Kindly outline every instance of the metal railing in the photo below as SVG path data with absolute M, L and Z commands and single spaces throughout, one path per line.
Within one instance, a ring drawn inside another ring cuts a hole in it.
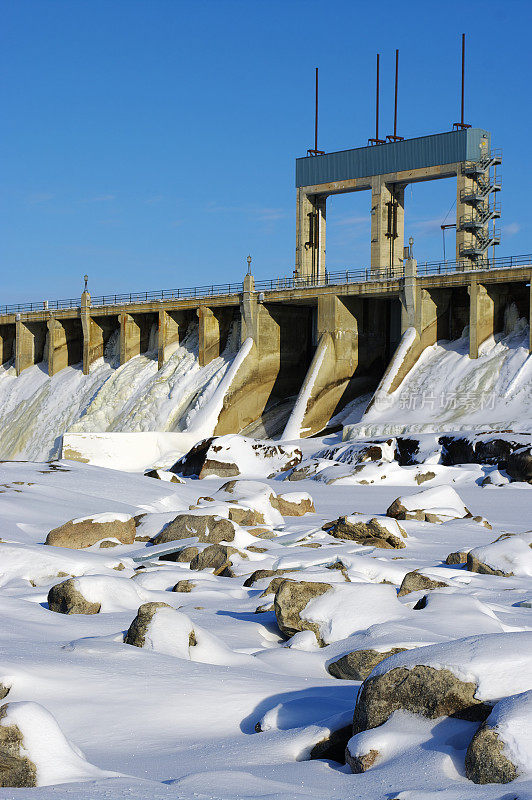
M 353 283 L 399 280 L 405 275 L 402 266 L 394 268 L 382 268 L 378 269 L 364 268 L 337 270 L 329 272 L 319 279 L 312 278 L 286 277 L 255 282 L 255 292 L 278 292 L 331 285 L 342 285 Z M 97 296 L 91 298 L 91 308 L 186 299 L 204 299 L 239 294 L 243 292 L 243 282 L 186 288 Z M 80 298 L 71 299 L 12 304 L 0 306 L 0 316 L 22 313 L 73 309 L 80 307 Z M 424 276 L 472 271 L 472 266 L 468 260 L 458 261 L 417 262 L 417 275 Z M 477 262 L 474 269 L 506 269 L 516 267 L 532 267 L 532 254 L 487 258 Z

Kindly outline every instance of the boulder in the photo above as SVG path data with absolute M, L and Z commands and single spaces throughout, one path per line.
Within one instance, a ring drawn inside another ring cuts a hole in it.
M 444 562 L 448 565 L 453 565 L 466 564 L 467 560 L 467 552 L 461 551 L 451 552 L 446 558 Z
M 50 531 L 46 538 L 45 545 L 75 549 L 80 549 L 92 546 L 103 539 L 115 539 L 124 544 L 134 544 L 136 527 L 134 519 L 131 515 L 111 512 L 93 515 L 88 517 L 71 520 L 63 525 Z
M 36 765 L 29 759 L 24 747 L 23 735 L 19 727 L 15 723 L 9 724 L 2 723 L 8 715 L 9 708 L 13 705 L 9 703 L 0 707 L 0 786 L 21 788 L 37 786 L 37 774 Z
M 446 587 L 450 584 L 431 578 L 415 570 L 406 574 L 404 577 L 398 592 L 398 596 L 403 596 L 415 591 L 423 590 L 427 590 Z
M 229 507 L 229 519 L 239 525 L 246 527 L 262 525 L 265 523 L 264 514 L 255 509 L 236 506 Z
M 403 538 L 407 535 L 403 528 L 395 521 L 373 518 L 368 521 L 358 521 L 356 517 L 350 516 L 342 517 L 322 527 L 334 538 L 350 540 L 364 545 L 390 549 L 390 548 L 399 549 L 406 547 Z
M 474 736 L 466 752 L 465 765 L 467 778 L 478 784 L 497 783 L 507 783 L 514 780 L 522 774 L 528 774 L 532 767 L 532 690 L 508 696 L 496 703 L 490 715 Z
M 485 574 L 509 577 L 514 575 L 532 577 L 532 531 L 520 534 L 503 534 L 490 544 L 475 548 L 468 553 L 467 562 L 467 569 L 474 572 Z
M 99 613 L 101 607 L 101 603 L 88 601 L 79 590 L 76 583 L 76 579 L 71 578 L 54 586 L 49 590 L 47 599 L 49 609 L 54 612 L 66 614 L 95 614 Z
M 271 505 L 280 512 L 282 516 L 302 516 L 308 513 L 315 513 L 315 507 L 311 496 L 306 493 L 288 493 L 272 498 Z
M 353 719 L 353 735 L 383 725 L 394 711 L 402 710 L 434 719 L 443 716 L 450 716 L 468 720 L 484 721 L 491 709 L 475 697 L 477 687 L 475 683 L 460 680 L 454 673 L 447 669 L 440 669 L 421 664 L 410 667 L 396 667 L 377 675 L 368 677 L 364 682 L 358 696 Z
M 386 512 L 386 516 L 398 519 L 414 519 L 422 521 L 439 522 L 449 519 L 463 518 L 472 516 L 461 500 L 456 491 L 450 486 L 438 486 L 407 496 L 401 496 L 395 499 Z
M 50 786 L 52 795 L 57 784 L 68 782 L 73 784 L 82 781 L 104 778 L 118 777 L 117 773 L 101 770 L 86 760 L 81 751 L 67 740 L 54 717 L 46 708 L 35 702 L 10 702 L 0 707 L 0 786 L 5 787 L 21 788 L 41 786 Z M 14 797 L 14 793 L 9 793 L 9 797 Z
M 161 554 L 158 558 L 159 561 L 170 561 L 180 563 L 189 563 L 197 556 L 200 551 L 198 547 L 194 546 L 189 546 L 174 552 Z
M 212 569 L 215 575 L 219 575 L 225 577 L 235 577 L 232 568 L 233 563 L 231 557 L 235 554 L 242 558 L 248 558 L 245 554 L 233 547 L 219 544 L 214 544 L 207 547 L 199 552 L 190 562 L 190 569 L 197 570 Z
M 302 459 L 301 450 L 294 446 L 283 446 L 268 442 L 263 442 L 235 434 L 208 438 L 197 444 L 171 467 L 171 472 L 187 477 L 196 477 L 202 479 L 209 476 L 227 478 L 236 477 L 243 472 L 264 477 L 286 471 L 300 463 Z
M 149 649 L 164 654 L 186 659 L 192 659 L 191 649 L 197 646 L 197 639 L 192 622 L 189 617 L 178 610 L 163 602 L 149 602 L 141 605 L 124 638 L 124 643 L 141 648 Z
M 195 582 L 188 580 L 184 579 L 177 582 L 172 589 L 172 592 L 190 593 L 195 586 L 197 586 Z
M 380 754 L 378 750 L 371 747 L 367 753 L 359 754 L 352 754 L 348 746 L 345 754 L 346 762 L 350 767 L 353 774 L 362 774 L 372 767 Z
M 289 570 L 258 569 L 248 576 L 244 582 L 243 586 L 247 588 L 252 587 L 256 582 L 265 578 L 280 576 L 291 570 Z
M 515 481 L 519 481 L 532 483 L 532 447 L 526 446 L 515 451 L 505 459 L 504 466 L 506 473 Z
M 301 630 L 313 630 L 319 642 L 321 638 L 318 624 L 304 619 L 300 615 L 311 600 L 322 595 L 332 588 L 330 584 L 304 581 L 298 582 L 283 578 L 276 591 L 274 601 L 274 610 L 278 626 L 282 633 L 289 638 Z
M 497 783 L 504 784 L 515 780 L 519 774 L 518 769 L 506 755 L 504 741 L 500 739 L 498 732 L 491 728 L 486 721 L 476 733 L 467 749 L 465 760 L 466 777 L 475 783 L 480 784 Z
M 466 563 L 467 570 L 475 573 L 507 577 L 513 576 L 514 572 L 506 572 L 492 567 L 478 559 L 475 554 L 475 551 L 471 551 L 467 554 Z
M 379 652 L 373 649 L 361 650 L 357 650 L 346 654 L 336 661 L 327 665 L 327 670 L 333 677 L 345 680 L 364 681 L 370 674 L 375 666 L 390 656 L 396 653 L 403 652 L 405 648 L 397 647 L 383 652 Z
M 198 538 L 200 543 L 217 544 L 223 541 L 233 541 L 235 534 L 235 524 L 227 519 L 213 515 L 185 514 L 177 515 L 161 532 L 151 539 L 152 544 L 156 545 L 188 538 Z

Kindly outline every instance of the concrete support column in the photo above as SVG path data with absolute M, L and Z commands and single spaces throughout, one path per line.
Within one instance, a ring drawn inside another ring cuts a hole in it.
M 258 345 L 258 299 L 255 290 L 254 277 L 250 274 L 246 274 L 244 281 L 243 291 L 240 309 L 241 313 L 241 344 L 248 338 L 252 338 L 254 342 Z
M 488 292 L 487 288 L 473 279 L 470 283 L 469 289 L 470 301 L 470 339 L 469 354 L 470 358 L 474 359 L 478 358 L 479 347 L 488 337 L 494 334 L 494 301 Z
M 317 324 L 318 342 L 326 332 L 331 335 L 335 351 L 328 354 L 331 361 L 330 367 L 335 374 L 339 382 L 350 379 L 356 370 L 358 363 L 358 321 L 352 312 L 339 297 L 332 295 L 323 295 L 318 298 L 318 317 Z
M 404 282 L 403 289 L 400 296 L 401 306 L 401 335 L 409 328 L 416 325 L 417 278 L 417 260 L 410 258 L 404 258 Z
M 404 240 L 404 197 L 405 185 L 386 184 L 380 176 L 376 176 L 372 179 L 371 198 L 371 269 L 373 273 L 383 269 L 393 271 L 402 269 Z
M 308 195 L 301 187 L 297 192 L 296 223 L 296 269 L 297 277 L 308 280 L 310 282 L 323 281 L 325 277 L 326 229 L 326 195 Z
M 50 377 L 56 374 L 63 369 L 68 366 L 68 352 L 66 332 L 60 321 L 52 317 L 47 320 L 48 336 L 48 351 L 47 355 L 48 367 L 48 373 Z
M 180 340 L 179 324 L 174 316 L 161 308 L 158 317 L 158 369 L 161 369 L 168 356 L 168 348 L 172 345 L 178 345 Z
M 199 364 L 201 367 L 205 366 L 220 355 L 220 326 L 217 318 L 211 309 L 205 306 L 200 306 L 197 311 L 199 322 Z
M 34 365 L 34 336 L 28 327 L 19 319 L 16 319 L 15 363 L 16 373 L 18 377 L 22 371 Z
M 126 313 L 119 314 L 120 330 L 120 364 L 122 365 L 132 358 L 140 354 L 140 350 L 141 334 L 140 327 L 134 318 L 130 315 Z

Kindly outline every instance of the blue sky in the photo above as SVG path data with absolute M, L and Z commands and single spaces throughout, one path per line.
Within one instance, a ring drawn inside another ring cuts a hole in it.
M 407 138 L 448 130 L 459 117 L 460 34 L 468 35 L 466 121 L 492 131 L 492 143 L 504 149 L 500 255 L 532 252 L 531 227 L 526 185 L 530 172 L 532 3 L 522 0 L 478 4 L 341 0 L 195 0 L 1 0 L 0 11 L 1 108 L 0 255 L 2 262 L 1 303 L 78 296 L 86 271 L 93 294 L 201 285 L 241 279 L 251 252 L 255 274 L 262 279 L 292 273 L 294 261 L 295 217 L 294 160 L 313 145 L 314 67 L 320 67 L 320 147 L 329 151 L 364 145 L 373 134 L 375 53 L 381 52 L 382 134 L 392 133 L 394 49 L 400 48 L 399 133 Z M 365 266 L 369 258 L 369 194 L 359 193 L 329 200 L 327 258 L 329 269 Z M 418 260 L 440 259 L 442 254 L 440 225 L 455 199 L 455 181 L 447 180 L 406 189 L 406 234 L 414 235 Z

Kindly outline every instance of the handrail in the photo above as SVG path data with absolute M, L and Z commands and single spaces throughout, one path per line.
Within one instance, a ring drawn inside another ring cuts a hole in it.
M 283 277 L 255 282 L 255 292 L 274 292 L 331 285 L 341 285 L 353 283 L 399 280 L 404 277 L 403 266 L 392 268 L 362 268 L 337 270 L 329 272 L 319 279 L 308 277 Z M 91 308 L 125 305 L 135 303 L 144 303 L 186 299 L 204 299 L 242 294 L 243 282 L 207 286 L 96 296 L 91 299 Z M 0 306 L 0 316 L 32 312 L 45 312 L 80 308 L 80 298 L 34 302 Z M 472 266 L 466 261 L 418 262 L 417 271 L 418 276 L 469 271 Z M 481 265 L 477 264 L 475 269 L 503 269 L 518 267 L 532 266 L 532 253 L 523 255 L 506 256 L 482 260 Z

